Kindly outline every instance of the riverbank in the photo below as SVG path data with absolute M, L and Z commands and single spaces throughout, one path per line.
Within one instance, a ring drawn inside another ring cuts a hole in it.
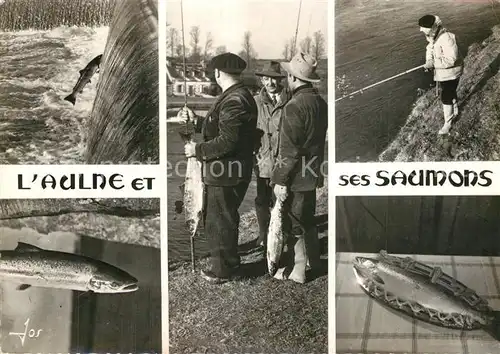
M 443 115 L 441 102 L 434 89 L 427 90 L 415 103 L 411 113 L 396 138 L 379 157 L 379 161 L 455 161 L 500 160 L 500 105 L 497 100 L 500 93 L 500 26 L 495 26 L 492 30 L 492 35 L 481 43 L 477 43 L 470 46 L 464 62 L 464 72 L 460 80 L 457 92 L 459 98 L 460 114 L 455 121 L 448 136 L 442 137 L 436 135 L 443 123 Z
M 197 273 L 192 274 L 190 262 L 184 262 L 169 265 L 169 297 L 170 341 L 169 352 L 176 353 L 209 352 L 306 352 L 327 353 L 328 295 L 328 279 L 326 273 L 301 286 L 291 281 L 278 281 L 266 275 L 265 259 L 263 255 L 247 249 L 247 245 L 257 238 L 258 232 L 255 212 L 253 210 L 241 216 L 239 245 L 243 266 L 248 269 L 248 278 L 220 285 L 212 285 L 201 279 Z M 319 219 L 328 213 L 328 188 L 326 184 L 322 189 L 318 189 L 316 213 Z M 322 246 L 322 258 L 326 266 L 328 261 L 327 230 L 321 230 L 319 235 Z M 197 261 L 198 270 L 207 265 L 207 258 Z

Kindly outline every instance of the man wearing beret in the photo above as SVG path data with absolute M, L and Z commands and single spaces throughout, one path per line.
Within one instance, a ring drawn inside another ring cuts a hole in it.
M 268 229 L 270 220 L 270 209 L 272 205 L 273 193 L 270 183 L 272 170 L 278 151 L 278 147 L 279 129 L 282 117 L 283 109 L 289 98 L 289 94 L 282 84 L 282 80 L 287 76 L 281 71 L 279 62 L 274 61 L 270 61 L 265 63 L 262 70 L 255 73 L 261 79 L 262 87 L 261 91 L 254 97 L 258 108 L 258 113 L 257 130 L 259 137 L 257 142 L 254 168 L 256 177 L 257 193 L 255 200 L 256 215 L 259 226 L 259 236 L 256 244 L 266 246 Z
M 441 135 L 448 134 L 451 127 L 452 121 L 459 115 L 457 96 L 457 89 L 460 77 L 463 71 L 463 60 L 459 52 L 456 40 L 455 35 L 443 27 L 441 20 L 437 15 L 425 15 L 419 19 L 418 23 L 421 31 L 425 34 L 428 44 L 426 48 L 426 62 L 423 68 L 427 71 L 434 69 L 434 81 L 439 82 L 441 86 L 441 97 L 444 119 L 444 124 L 437 134 Z
M 253 157 L 257 118 L 257 106 L 251 94 L 243 85 L 240 78 L 241 73 L 246 67 L 246 61 L 232 53 L 224 53 L 213 58 L 208 66 L 213 70 L 213 77 L 223 92 L 214 103 L 204 118 L 196 116 L 191 109 L 184 107 L 181 116 L 187 121 L 188 117 L 196 122 L 196 130 L 202 133 L 203 142 L 184 145 L 186 157 L 196 156 L 203 164 L 205 191 L 205 223 L 204 228 L 209 244 L 211 259 L 211 268 L 201 271 L 202 278 L 214 283 L 222 283 L 228 281 L 234 275 L 240 264 L 237 247 L 240 216 L 238 210 L 244 198 L 251 180 L 253 165 Z
M 312 270 L 319 270 L 321 266 L 318 236 L 315 220 L 316 198 L 316 188 L 321 187 L 324 181 L 323 170 L 324 154 L 328 121 L 328 105 L 311 84 L 321 80 L 316 72 L 317 64 L 316 59 L 305 53 L 299 53 L 289 62 L 280 64 L 287 73 L 287 80 L 292 96 L 284 108 L 284 115 L 279 137 L 279 151 L 271 179 L 274 184 L 275 199 L 284 200 L 283 223 L 290 255 L 289 259 L 284 261 L 285 267 L 278 270 L 274 277 L 280 279 L 289 279 L 303 284 L 306 280 L 306 266 L 308 261 Z

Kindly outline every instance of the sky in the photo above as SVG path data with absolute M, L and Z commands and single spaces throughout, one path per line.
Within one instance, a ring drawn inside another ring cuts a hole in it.
M 245 31 L 251 31 L 252 35 L 251 41 L 259 59 L 281 58 L 285 42 L 294 36 L 299 12 L 300 0 L 182 0 L 184 22 L 185 40 L 186 47 L 190 48 L 190 40 L 189 31 L 192 26 L 200 26 L 200 45 L 203 49 L 207 32 L 211 32 L 213 39 L 213 49 L 224 44 L 229 52 L 239 53 L 242 49 L 243 36 Z M 327 39 L 327 0 L 302 0 L 299 25 L 297 46 L 302 38 L 315 32 L 321 30 L 325 38 L 325 48 Z M 181 35 L 181 0 L 167 0 L 167 31 L 172 27 L 176 28 Z

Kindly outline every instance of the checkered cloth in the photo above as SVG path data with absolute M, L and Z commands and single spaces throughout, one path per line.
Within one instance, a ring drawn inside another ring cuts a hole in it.
M 462 354 L 490 354 L 500 353 L 500 343 L 483 330 L 467 331 L 454 330 L 433 325 L 396 312 L 380 304 L 367 295 L 357 283 L 353 271 L 352 262 L 355 256 L 363 256 L 375 258 L 377 254 L 337 253 L 336 264 L 336 354 L 376 353 L 411 354 Z M 463 283 L 484 298 L 494 310 L 500 310 L 500 258 L 488 257 L 440 256 L 416 255 L 411 257 L 432 267 L 439 266 L 446 273 Z M 408 257 L 408 255 L 396 255 L 395 256 Z

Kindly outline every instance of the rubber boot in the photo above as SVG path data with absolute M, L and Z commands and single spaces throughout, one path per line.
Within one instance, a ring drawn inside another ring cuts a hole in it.
M 443 103 L 444 123 L 443 127 L 439 130 L 438 134 L 441 135 L 448 134 L 451 127 L 451 123 L 454 117 L 453 110 L 453 105 L 444 105 Z
M 306 271 L 307 259 L 306 246 L 304 236 L 299 236 L 295 238 L 295 243 L 293 247 L 293 267 L 291 272 L 288 277 L 288 279 L 292 280 L 298 283 L 305 283 L 306 279 Z

